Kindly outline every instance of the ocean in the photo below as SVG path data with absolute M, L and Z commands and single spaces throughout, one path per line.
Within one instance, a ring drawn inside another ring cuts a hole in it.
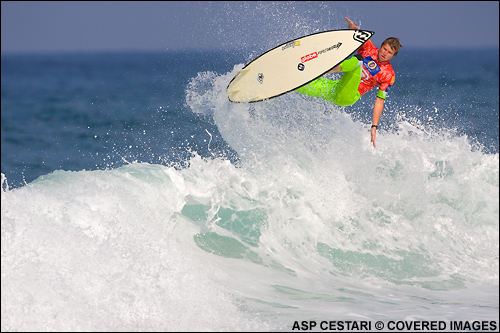
M 1 327 L 2 331 L 239 331 L 358 330 L 404 331 L 422 327 L 499 331 L 499 50 L 403 50 L 391 62 L 398 76 L 385 105 L 374 149 L 369 138 L 375 91 L 365 94 L 356 105 L 344 108 L 294 92 L 260 103 L 236 104 L 229 102 L 224 90 L 239 68 L 263 51 L 169 51 L 153 53 L 1 54 Z

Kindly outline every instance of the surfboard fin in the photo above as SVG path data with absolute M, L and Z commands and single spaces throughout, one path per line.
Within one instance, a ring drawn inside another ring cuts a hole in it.
M 227 95 L 228 95 L 230 101 L 234 101 L 236 96 L 240 90 L 230 90 L 232 91 L 227 91 Z
M 256 96 L 250 98 L 246 98 L 243 100 L 236 98 L 240 90 L 230 90 L 232 91 L 227 91 L 227 95 L 228 95 L 230 101 L 235 102 L 235 101 L 240 102 L 251 102 L 259 100 L 259 98 L 260 97 Z
M 246 68 L 239 70 L 234 70 L 232 71 L 238 73 L 247 72 L 251 70 L 251 69 L 247 67 L 248 68 Z

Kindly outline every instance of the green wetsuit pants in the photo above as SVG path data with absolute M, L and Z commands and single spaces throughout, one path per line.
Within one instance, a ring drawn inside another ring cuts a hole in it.
M 335 81 L 323 78 L 319 78 L 302 87 L 295 90 L 298 92 L 309 96 L 320 97 L 328 101 L 336 104 L 340 106 L 349 106 L 355 103 L 360 97 L 358 87 L 361 81 L 361 75 L 362 63 L 355 57 L 345 60 L 340 64 L 342 72 L 345 72 L 341 79 Z

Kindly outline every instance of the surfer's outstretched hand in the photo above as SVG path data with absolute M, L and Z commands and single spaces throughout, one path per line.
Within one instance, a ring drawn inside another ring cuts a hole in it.
M 376 128 L 372 127 L 371 130 L 371 142 L 373 143 L 373 147 L 376 148 L 375 137 L 376 139 Z
M 348 24 L 348 29 L 352 29 L 359 30 L 358 24 L 357 26 L 353 21 L 352 21 L 346 17 L 345 18 Z

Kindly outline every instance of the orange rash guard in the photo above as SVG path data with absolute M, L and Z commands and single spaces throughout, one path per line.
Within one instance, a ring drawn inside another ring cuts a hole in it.
M 385 99 L 390 88 L 393 84 L 395 80 L 395 73 L 389 61 L 381 63 L 378 60 L 378 49 L 371 41 L 367 41 L 362 47 L 358 49 L 358 54 L 364 58 L 362 70 L 361 81 L 358 87 L 358 90 L 361 96 L 377 86 L 380 85 L 377 97 Z

